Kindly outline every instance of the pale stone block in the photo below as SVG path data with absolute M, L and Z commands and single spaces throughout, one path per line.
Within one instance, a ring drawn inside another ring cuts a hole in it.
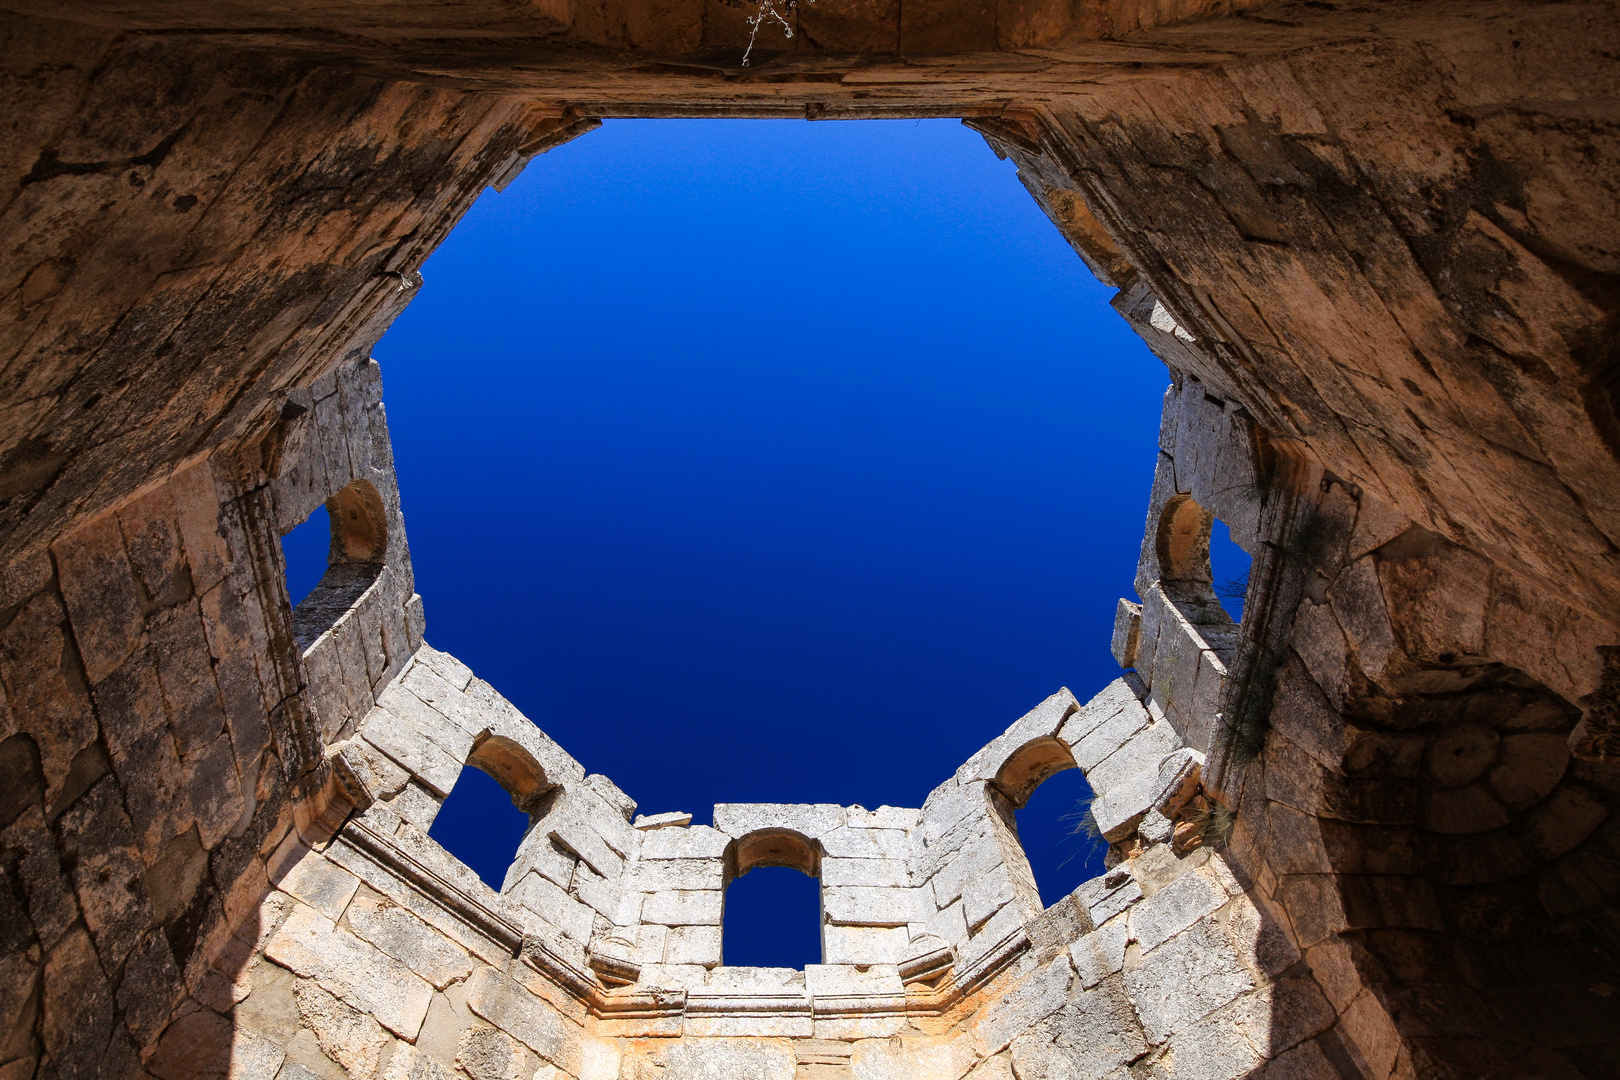
M 1118 980 L 1111 980 L 1097 987 L 1076 995 L 1064 1006 L 1011 1044 L 1013 1066 L 1020 1080 L 1069 1080 L 1074 1077 L 1102 1077 L 1142 1055 L 1149 1048 L 1124 989 Z
M 639 830 L 652 830 L 675 826 L 688 826 L 692 819 L 691 813 L 681 812 L 666 812 L 653 815 L 638 815 L 632 823 L 633 827 Z
M 728 834 L 707 826 L 669 827 L 647 832 L 644 836 L 639 856 L 642 860 L 663 859 L 717 859 L 722 857 L 731 840 Z
M 491 733 L 512 739 L 531 753 L 541 768 L 547 782 L 567 786 L 578 785 L 584 781 L 586 774 L 582 766 L 487 682 L 475 678 L 465 689 L 466 696 L 475 704 Z
M 384 708 L 371 709 L 360 726 L 359 735 L 404 768 L 441 798 L 449 794 L 462 768 L 462 761 L 452 757 L 437 744 Z
M 894 807 L 886 805 L 881 806 L 875 810 L 868 811 L 863 807 L 857 805 L 846 808 L 846 824 L 853 828 L 882 828 L 908 830 L 917 827 L 921 819 L 920 809 Z
M 1058 738 L 1073 747 L 1130 708 L 1133 704 L 1140 706 L 1138 696 L 1127 681 L 1122 678 L 1113 681 L 1068 718 L 1058 732 Z M 1081 768 L 1088 767 L 1076 759 Z
M 820 878 L 824 887 L 859 886 L 905 887 L 911 885 L 906 862 L 899 860 L 875 859 L 844 859 L 827 857 L 822 860 Z
M 283 891 L 300 900 L 333 921 L 340 919 L 360 884 L 356 877 L 305 847 L 301 857 L 284 861 L 270 877 L 270 881 Z M 295 834 L 287 839 L 294 842 Z
M 828 923 L 861 926 L 897 926 L 924 920 L 936 909 L 929 891 L 921 889 L 872 887 L 827 887 L 822 890 L 823 909 Z
M 463 1032 L 458 1042 L 455 1063 L 474 1080 L 516 1080 L 533 1076 L 539 1062 L 525 1046 L 499 1029 L 477 1023 Z
M 1308 977 L 1285 977 L 1240 999 L 1234 1008 L 1239 1028 L 1262 1058 L 1273 1058 L 1307 1039 L 1314 1037 L 1334 1024 L 1338 1016 L 1316 982 Z
M 434 795 L 422 784 L 411 781 L 392 797 L 377 805 L 383 806 L 398 818 L 408 822 L 421 832 L 426 833 L 431 827 L 443 805 L 442 797 Z
M 418 663 L 413 665 L 395 685 L 402 686 L 451 724 L 468 743 L 488 726 L 476 701 L 439 674 L 431 664 Z M 466 672 L 467 681 L 462 686 L 470 684 L 472 677 L 470 670 Z M 426 732 L 432 737 L 436 732 Z
M 594 873 L 588 865 L 582 863 L 576 871 L 569 892 L 597 912 L 615 922 L 620 922 L 619 916 L 627 913 L 622 910 L 624 894 L 619 886 Z
M 414 1038 L 425 1015 L 433 990 L 426 982 L 400 962 L 341 929 L 313 909 L 297 906 L 266 944 L 265 956 L 302 976 L 315 979 L 341 999 L 376 1018 L 385 1027 L 404 1038 Z
M 1105 978 L 1122 970 L 1126 948 L 1129 936 L 1125 918 L 1115 917 L 1094 931 L 1082 936 L 1071 944 L 1068 951 L 1081 987 L 1087 989 L 1094 987 Z
M 1121 668 L 1135 668 L 1142 627 L 1142 610 L 1140 605 L 1121 597 L 1117 605 L 1110 651 Z
M 546 819 L 537 831 L 541 831 L 564 848 L 580 858 L 602 877 L 618 883 L 625 863 L 623 857 L 613 849 L 590 823 L 566 816 L 552 815 Z
M 646 1055 L 652 1068 L 646 1072 L 625 1072 L 627 1076 L 653 1075 L 666 1080 L 794 1080 L 796 1066 L 792 1045 L 787 1037 L 775 1038 L 707 1038 L 699 1040 L 660 1040 Z
M 816 838 L 844 824 L 845 812 L 843 807 L 835 804 L 779 804 L 750 803 L 746 804 L 716 804 L 713 813 L 713 827 L 736 839 L 764 829 L 787 829 L 810 838 Z
M 669 928 L 667 940 L 662 959 L 665 964 L 715 966 L 722 962 L 722 927 L 689 925 Z
M 233 1032 L 228 1080 L 273 1080 L 285 1059 L 285 1051 L 278 1045 L 264 1036 L 244 1030 L 239 1025 Z
M 931 934 L 948 944 L 955 945 L 968 939 L 968 932 L 964 905 L 958 901 L 936 912 L 911 928 L 911 935 L 913 940 L 925 934 Z
M 1024 915 L 1017 904 L 1009 903 L 1001 908 L 996 914 L 974 931 L 960 950 L 959 963 L 966 964 L 975 961 L 1000 945 L 1012 935 L 1022 932 L 1024 925 Z
M 931 880 L 936 906 L 947 906 L 961 896 L 969 883 L 1004 866 L 1004 853 L 997 837 L 991 833 L 986 820 L 983 830 L 967 840 L 949 861 L 945 862 Z
M 543 829 L 532 829 L 524 838 L 520 845 L 512 867 L 508 872 L 505 889 L 509 890 L 513 881 L 530 871 L 538 873 L 563 889 L 570 888 L 579 859 L 560 848 Z
M 886 928 L 826 925 L 822 929 L 823 949 L 823 964 L 849 964 L 865 966 L 875 964 L 899 964 L 905 957 L 910 938 L 905 927 Z
M 1106 840 L 1117 842 L 1130 836 L 1141 816 L 1151 809 L 1162 807 L 1166 798 L 1183 788 L 1203 765 L 1203 756 L 1194 750 L 1184 748 L 1169 755 L 1160 762 L 1156 772 L 1142 772 L 1129 777 L 1127 781 L 1100 795 L 1091 808 L 1094 821 Z
M 1222 907 L 1229 900 L 1226 892 L 1216 882 L 1196 871 L 1182 875 L 1132 908 L 1128 916 L 1131 937 L 1139 943 L 1144 954 Z
M 353 1008 L 322 988 L 317 982 L 300 979 L 294 986 L 297 1014 L 301 1026 L 312 1033 L 324 1054 L 354 1076 L 375 1076 L 385 1050 L 393 1040 L 372 1017 Z
M 1160 761 L 1181 746 L 1180 739 L 1171 723 L 1161 721 L 1147 726 L 1130 737 L 1119 749 L 1086 772 L 1087 781 L 1096 793 L 1105 794 L 1141 775 L 1151 773 L 1156 775 Z
M 1079 706 L 1072 694 L 1065 687 L 1043 701 L 970 758 L 955 774 L 959 784 L 992 780 L 1011 756 L 1031 741 L 1056 735 L 1066 720 Z
M 1150 1042 L 1156 1044 L 1177 1031 L 1192 1024 L 1255 986 L 1253 977 L 1222 930 L 1211 920 L 1202 921 L 1143 956 L 1138 966 L 1126 970 L 1124 976 Z
M 720 925 L 724 894 L 717 890 L 675 890 L 648 894 L 642 909 L 642 921 L 674 926 L 685 925 Z
M 949 1037 L 908 1034 L 899 1037 L 869 1036 L 855 1042 L 850 1053 L 850 1064 L 855 1080 L 955 1080 L 971 1068 L 976 1059 L 968 1039 L 959 1036 Z
M 724 883 L 724 862 L 719 859 L 658 859 L 654 860 L 639 860 L 629 866 L 625 881 L 625 888 L 648 892 L 670 890 L 720 890 Z
M 972 1023 L 971 1032 L 975 1051 L 986 1058 L 1006 1048 L 1016 1037 L 1066 1004 L 1074 972 L 1066 955 L 1060 955 L 1057 959 L 1039 969 L 980 1012 Z
M 607 1039 L 587 1038 L 582 1041 L 578 1080 L 619 1080 L 622 1055 L 617 1043 Z M 562 1076 L 543 1075 L 544 1067 L 541 1072 L 537 1072 L 531 1080 L 565 1080 Z
M 1059 734 L 1068 742 L 1070 734 L 1079 736 L 1069 744 L 1077 765 L 1090 778 L 1092 769 L 1123 746 L 1138 732 L 1147 727 L 1151 719 L 1146 709 L 1125 686 L 1122 680 L 1118 682 L 1121 687 L 1118 709 L 1085 734 L 1078 734 L 1084 729 L 1075 721 L 1088 715 L 1085 709 Z
M 913 845 L 910 834 L 897 830 L 839 827 L 819 836 L 823 852 L 828 856 L 839 858 L 861 858 L 906 859 L 912 855 Z
M 856 1017 L 818 1017 L 813 1020 L 813 1034 L 817 1040 L 842 1041 L 890 1039 L 909 1028 L 908 1018 L 902 1015 L 875 1015 Z M 814 1080 L 845 1080 L 848 1074 L 829 1066 L 828 1070 Z M 804 1066 L 800 1066 L 799 1076 L 804 1080 L 812 1080 Z
M 351 931 L 409 967 L 441 991 L 450 983 L 469 975 L 472 967 L 471 959 L 465 950 L 392 901 L 368 892 L 357 897 L 348 905 L 346 921 Z
M 416 661 L 429 667 L 457 692 L 465 691 L 473 678 L 473 673 L 469 667 L 450 654 L 435 649 L 431 646 L 425 643 L 413 654 Z
M 968 881 L 963 891 L 964 914 L 970 930 L 975 929 L 988 920 L 1005 905 L 1017 899 L 1018 891 L 1012 876 L 1005 867 L 998 865 L 988 871 L 975 876 Z
M 778 1038 L 794 1039 L 811 1037 L 814 1033 L 813 1018 L 808 1011 L 800 1015 L 719 1015 L 687 1014 L 683 1022 L 683 1033 L 690 1038 L 703 1039 L 723 1037 Z
M 575 1071 L 579 1060 L 578 1033 L 549 1005 L 535 997 L 513 980 L 490 968 L 479 968 L 468 981 L 466 998 L 468 1007 L 472 1012 L 518 1040 L 545 1059 L 567 1071 Z
M 905 995 L 905 990 L 896 965 L 871 965 L 864 971 L 850 965 L 807 964 L 804 969 L 805 987 L 812 996 L 827 996 L 850 997 L 873 995 Z
M 601 774 L 588 774 L 585 780 L 586 785 L 614 810 L 621 819 L 628 823 L 638 804 L 609 778 Z
M 1225 1009 L 1193 1022 L 1177 1033 L 1173 1044 L 1175 1056 L 1177 1080 L 1234 1080 L 1251 1075 L 1263 1061 L 1241 1032 L 1238 1019 L 1241 1010 Z
M 555 884 L 536 874 L 528 874 L 510 894 L 521 905 L 541 917 L 577 942 L 587 944 L 592 937 L 595 915 L 593 909 L 557 887 Z
M 639 985 L 643 987 L 691 991 L 704 987 L 708 969 L 699 965 L 665 963 L 643 966 Z
M 785 995 L 791 997 L 801 997 L 805 994 L 806 976 L 802 970 L 784 967 L 726 966 L 709 971 L 705 980 L 705 987 L 717 994 L 735 993 L 750 994 Z
M 981 817 L 989 812 L 983 783 L 974 783 L 966 786 L 959 784 L 952 778 L 934 789 L 925 800 L 922 810 L 920 823 L 926 849 L 967 819 Z

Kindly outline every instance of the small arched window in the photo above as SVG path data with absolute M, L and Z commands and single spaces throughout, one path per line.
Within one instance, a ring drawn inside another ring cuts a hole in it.
M 1241 618 L 1248 589 L 1250 557 L 1232 538 L 1228 527 L 1186 494 L 1178 494 L 1167 501 L 1160 517 L 1155 541 L 1162 587 L 1195 624 L 1208 626 L 1236 622 Z
M 1089 810 L 1093 793 L 1067 745 L 1057 738 L 1035 739 L 1009 756 L 998 772 L 994 785 L 996 796 L 1012 814 L 1002 813 L 1003 822 L 1010 816 L 1043 907 L 1050 907 L 1080 885 L 1104 872 L 1103 859 L 1107 846 L 1096 832 Z
M 499 892 L 502 888 L 522 841 L 535 821 L 548 787 L 542 770 L 532 756 L 518 744 L 501 736 L 486 735 L 475 744 L 466 763 L 429 829 L 429 836 L 479 875 L 485 883 Z
M 801 968 L 822 961 L 819 846 L 811 839 L 790 830 L 771 829 L 753 833 L 732 843 L 726 853 L 726 884 L 722 923 L 722 964 L 732 966 Z
M 381 497 L 372 483 L 357 479 L 335 494 L 311 518 L 290 532 L 283 541 L 290 597 L 298 596 L 310 572 L 319 537 L 309 535 L 319 517 L 326 517 L 328 528 L 324 570 L 318 582 L 295 604 L 292 623 L 294 637 L 300 648 L 306 650 L 354 605 L 381 573 L 388 545 L 387 519 Z

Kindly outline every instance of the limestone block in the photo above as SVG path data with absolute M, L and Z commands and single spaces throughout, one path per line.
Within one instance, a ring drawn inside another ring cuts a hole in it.
M 233 1030 L 229 1072 L 226 1080 L 274 1080 L 286 1057 L 285 1051 L 273 1041 L 259 1034 L 245 1030 L 239 1025 Z
M 628 1058 L 624 1064 L 626 1077 L 656 1077 L 660 1080 L 717 1080 L 723 1078 L 754 1080 L 794 1080 L 796 1067 L 791 1041 L 787 1038 L 732 1038 L 718 1037 L 695 1040 L 656 1040 L 646 1053 L 647 1071 L 629 1071 L 636 1066 Z
M 589 774 L 585 779 L 586 785 L 617 813 L 627 823 L 637 808 L 637 803 L 625 793 L 609 778 L 600 774 Z
M 827 921 L 834 924 L 858 926 L 901 926 L 928 918 L 935 909 L 930 891 L 923 889 L 880 887 L 841 886 L 822 888 L 822 904 Z
M 576 1071 L 579 1058 L 579 1032 L 571 1027 L 551 1006 L 533 996 L 519 984 L 494 969 L 485 967 L 477 970 L 468 981 L 466 997 L 468 1009 L 497 1028 L 514 1037 L 546 1060 L 569 1072 Z
M 912 854 L 912 843 L 909 834 L 899 830 L 845 827 L 840 826 L 818 836 L 825 856 L 837 858 L 907 859 Z
M 269 875 L 271 883 L 334 921 L 340 919 L 359 886 L 359 880 L 353 875 L 308 849 L 294 832 L 287 837 L 272 863 L 277 868 Z M 284 852 L 290 846 L 297 851 Z
M 122 806 L 116 783 L 108 776 L 79 798 L 57 821 L 63 865 L 68 867 L 83 918 L 95 942 L 96 952 L 104 968 L 116 970 L 147 930 L 156 920 L 144 883 L 145 869 L 137 851 L 132 826 Z M 190 896 L 177 897 L 179 911 L 189 904 Z
M 577 869 L 570 886 L 570 892 L 580 900 L 597 912 L 612 921 L 626 923 L 634 920 L 634 915 L 621 919 L 628 911 L 624 904 L 625 894 L 618 884 L 610 882 L 593 872 L 588 865 L 582 863 Z M 633 904 L 639 913 L 639 893 Z
M 639 855 L 641 860 L 664 859 L 720 859 L 732 839 L 728 834 L 707 826 L 661 828 L 645 833 Z
M 954 854 L 930 879 L 936 905 L 943 908 L 958 899 L 971 881 L 1004 867 L 1004 851 L 997 837 L 990 832 L 987 820 L 983 830 L 975 835 Z
M 317 980 L 321 986 L 358 1010 L 372 1014 L 384 1027 L 402 1037 L 415 1038 L 433 993 L 431 987 L 405 965 L 340 928 L 313 909 L 298 905 L 265 945 L 265 956 L 301 976 Z
M 1111 979 L 1072 997 L 1066 1005 L 1011 1042 L 1012 1063 L 1019 1080 L 1065 1080 L 1072 1077 L 1101 1077 L 1144 1054 L 1148 1047 L 1123 985 L 1116 979 Z
M 1157 773 L 1159 764 L 1166 756 L 1181 747 L 1181 741 L 1175 728 L 1164 720 L 1149 725 L 1136 733 L 1111 755 L 1091 768 L 1086 774 L 1088 782 L 1096 792 L 1105 793 L 1125 785 L 1142 773 Z
M 399 764 L 441 798 L 447 796 L 453 787 L 462 767 L 462 760 L 451 756 L 440 745 L 429 739 L 414 726 L 397 717 L 385 708 L 375 707 L 366 715 L 359 728 L 360 736 Z
M 565 890 L 570 887 L 579 859 L 556 844 L 544 830 L 534 829 L 527 834 L 520 845 L 504 888 L 509 889 L 514 877 L 533 871 L 540 874 Z
M 824 858 L 821 863 L 820 879 L 824 887 L 851 886 L 878 886 L 901 887 L 911 884 L 907 865 L 904 861 L 888 859 L 848 859 Z
M 905 1015 L 881 1015 L 815 1017 L 812 1028 L 816 1040 L 849 1042 L 855 1040 L 875 1040 L 892 1038 L 911 1028 Z M 847 1074 L 840 1070 L 829 1069 L 815 1076 L 827 1080 L 847 1080 Z M 811 1070 L 801 1064 L 795 1080 L 813 1080 L 805 1074 Z
M 1096 766 L 1121 748 L 1135 735 L 1150 724 L 1151 718 L 1145 708 L 1120 679 L 1114 685 L 1122 689 L 1109 695 L 1109 703 L 1118 706 L 1103 719 L 1088 727 L 1082 721 L 1089 721 L 1093 715 L 1090 704 L 1074 717 L 1059 733 L 1060 738 L 1069 743 L 1077 765 L 1089 777 Z
M 690 990 L 704 986 L 708 968 L 699 965 L 667 964 L 644 965 L 641 973 L 640 986 L 649 988 L 671 990 Z
M 398 819 L 408 823 L 424 835 L 431 828 L 442 805 L 442 797 L 433 794 L 426 786 L 413 780 L 405 785 L 396 795 L 382 803 L 373 805 L 383 807 Z
M 877 964 L 897 965 L 905 959 L 909 943 L 906 927 L 881 928 L 827 925 L 822 930 L 823 952 L 822 963 L 827 964 L 846 964 L 862 966 Z
M 459 1040 L 455 1057 L 456 1064 L 475 1080 L 512 1080 L 516 1078 L 533 1078 L 540 1063 L 522 1043 L 496 1028 L 482 1024 L 477 1024 L 463 1031 Z
M 1337 620 L 1356 655 L 1363 672 L 1377 683 L 1392 671 L 1391 664 L 1398 666 L 1402 651 L 1395 638 L 1374 558 L 1367 556 L 1350 563 L 1336 578 L 1328 593 Z
M 428 667 L 414 663 L 406 671 L 404 676 L 385 687 L 377 699 L 378 705 L 412 726 L 421 734 L 434 742 L 453 758 L 464 762 L 476 738 L 485 726 L 470 699 L 451 688 Z
M 1254 987 L 1253 977 L 1220 927 L 1208 918 L 1143 955 L 1138 966 L 1126 968 L 1124 977 L 1150 1042 L 1156 1044 L 1177 1031 L 1190 1025 Z
M 1150 809 L 1164 809 L 1167 802 L 1180 793 L 1200 774 L 1204 756 L 1193 750 L 1184 748 L 1169 755 L 1160 762 L 1156 773 L 1138 773 L 1126 783 L 1100 796 L 1092 805 L 1092 815 L 1105 839 L 1115 843 L 1129 836 L 1139 818 Z
M 354 934 L 404 963 L 439 990 L 471 973 L 472 961 L 465 950 L 392 901 L 369 892 L 357 895 L 348 906 L 345 921 Z
M 429 668 L 454 690 L 458 692 L 465 691 L 474 678 L 470 668 L 450 654 L 435 649 L 425 643 L 415 653 L 416 662 Z
M 983 783 L 960 785 L 954 778 L 935 788 L 926 799 L 921 814 L 921 828 L 925 849 L 935 844 L 967 819 L 982 817 L 988 810 Z
M 968 935 L 964 904 L 959 900 L 945 908 L 939 910 L 927 918 L 910 926 L 911 937 L 913 941 L 925 935 L 930 935 L 950 945 L 955 945 L 966 940 Z
M 970 937 L 959 949 L 959 963 L 966 965 L 974 963 L 1015 936 L 1023 934 L 1025 915 L 1018 903 L 1009 903 L 1001 908 L 995 915 L 972 931 Z
M 974 931 L 1004 906 L 1019 899 L 1020 891 L 1012 874 L 1006 866 L 997 866 L 984 873 L 972 877 L 965 884 L 962 897 L 967 926 Z
M 405 1045 L 397 1047 L 379 1076 L 379 1080 L 461 1080 L 460 1076 L 448 1066 L 413 1046 Z
M 1128 917 L 1131 938 L 1139 943 L 1143 952 L 1147 952 L 1224 906 L 1228 899 L 1226 892 L 1213 880 L 1197 871 L 1184 874 L 1131 909 Z
M 736 839 L 764 829 L 788 829 L 810 838 L 816 838 L 844 824 L 845 809 L 835 804 L 716 804 L 713 813 L 714 828 Z
M 1076 971 L 1078 983 L 1083 989 L 1091 989 L 1105 978 L 1122 970 L 1129 933 L 1125 917 L 1115 917 L 1093 931 L 1080 937 L 1069 946 L 1069 954 Z
M 631 825 L 638 830 L 652 830 L 675 826 L 688 826 L 692 819 L 691 813 L 679 812 L 667 812 L 653 815 L 637 815 Z
M 473 870 L 447 851 L 435 840 L 403 819 L 393 838 L 395 844 L 418 863 L 444 879 L 451 882 L 466 895 L 474 898 L 494 909 L 500 908 L 500 895 L 488 886 Z
M 531 873 L 523 878 L 510 895 L 524 907 L 538 915 L 580 944 L 589 944 L 594 928 L 595 912 L 591 907 L 558 888 L 555 884 L 536 874 Z
M 626 888 L 648 892 L 667 890 L 718 890 L 723 886 L 724 866 L 722 860 L 717 859 L 671 859 L 639 860 L 628 867 L 624 883 Z
M 878 964 L 862 970 L 850 965 L 807 964 L 804 969 L 805 986 L 811 997 L 852 997 L 894 995 L 903 997 L 905 990 L 897 966 Z
M 1285 977 L 1241 999 L 1236 1007 L 1238 1025 L 1261 1058 L 1272 1058 L 1327 1029 L 1338 1017 L 1314 979 L 1306 977 Z
M 884 805 L 871 812 L 860 806 L 853 806 L 846 808 L 846 824 L 853 828 L 879 828 L 909 830 L 917 827 L 921 819 L 921 809 L 901 808 Z
M 970 1027 L 974 1050 L 983 1057 L 992 1056 L 1007 1048 L 1014 1039 L 1044 1018 L 1054 1013 L 1069 1001 L 1069 990 L 1074 974 L 1066 954 L 1040 968 L 979 1012 Z
M 1111 645 L 1112 654 L 1122 668 L 1135 668 L 1142 632 L 1142 605 L 1121 598 L 1117 605 Z
M 621 879 L 625 859 L 611 848 L 592 823 L 562 814 L 554 814 L 547 817 L 537 829 L 587 864 L 600 876 L 615 884 Z
M 384 1050 L 394 1041 L 372 1017 L 351 1007 L 313 981 L 299 980 L 294 987 L 298 1015 L 303 1027 L 313 1032 L 322 1052 L 354 1076 L 376 1076 Z
M 720 925 L 724 894 L 718 890 L 671 890 L 647 894 L 642 909 L 642 921 L 673 926 L 694 925 Z
M 670 927 L 662 959 L 665 964 L 682 965 L 700 965 L 706 968 L 718 965 L 722 962 L 722 930 L 720 926 L 689 925 Z
M 1185 1076 L 1197 1080 L 1233 1080 L 1251 1075 L 1263 1061 L 1243 1034 L 1239 1022 L 1243 1010 L 1234 1006 L 1190 1023 L 1180 1030 L 1171 1044 L 1176 1065 L 1175 1075 L 1178 1080 Z
M 777 1015 L 708 1015 L 687 1013 L 681 1031 L 692 1040 L 707 1041 L 718 1038 L 735 1037 L 795 1039 L 812 1037 L 814 1033 L 813 1016 L 807 1011 L 801 1014 Z

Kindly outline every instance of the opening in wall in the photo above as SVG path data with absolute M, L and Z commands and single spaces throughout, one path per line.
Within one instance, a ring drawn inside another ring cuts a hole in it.
M 327 557 L 331 541 L 328 511 L 323 503 L 306 520 L 281 538 L 289 599 L 296 606 L 317 586 L 328 567 Z
M 1244 616 L 1244 607 L 1248 589 L 1252 559 L 1231 537 L 1227 524 L 1217 519 L 1212 524 L 1209 545 L 1209 554 L 1215 589 L 1223 607 L 1235 622 L 1241 622 Z
M 478 767 L 463 768 L 455 785 L 444 801 L 429 830 L 429 836 L 477 873 L 484 882 L 497 891 L 502 889 L 505 877 L 531 824 L 531 816 L 516 807 L 498 781 Z
M 283 550 L 287 563 L 289 597 L 297 597 L 292 620 L 294 637 L 300 648 L 306 650 L 354 605 L 381 573 L 387 548 L 387 518 L 379 493 L 371 483 L 358 479 L 339 491 L 305 521 L 283 537 Z M 320 531 L 317 521 L 327 523 L 324 569 L 312 588 L 306 584 L 314 569 Z
M 1072 768 L 1057 774 L 1040 785 L 1025 805 L 1016 811 L 1018 835 L 1036 882 L 1043 907 L 1050 907 L 1080 885 L 1104 873 L 1107 845 L 1098 833 L 1089 808 L 1095 794 L 1079 769 Z
M 796 968 L 822 962 L 819 852 L 813 842 L 795 833 L 774 830 L 745 837 L 735 843 L 727 854 L 728 874 L 722 921 L 722 964 L 729 966 Z

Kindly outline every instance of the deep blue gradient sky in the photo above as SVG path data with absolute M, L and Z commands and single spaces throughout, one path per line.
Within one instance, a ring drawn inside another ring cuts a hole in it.
M 916 805 L 973 752 L 1061 685 L 1085 700 L 1119 674 L 1108 648 L 1116 599 L 1131 596 L 1167 372 L 1107 305 L 1109 297 L 982 138 L 955 122 L 618 121 L 533 161 L 504 193 L 487 192 L 424 267 L 425 287 L 377 347 L 418 589 L 425 599 L 428 641 L 467 662 L 591 770 L 609 775 L 649 813 L 685 809 L 701 824 L 721 800 Z M 1073 821 L 1057 823 L 1086 793 L 1077 772 L 1048 782 L 1019 823 L 1048 903 L 1101 867 L 1071 854 Z M 450 841 L 492 807 L 457 788 L 434 832 Z

